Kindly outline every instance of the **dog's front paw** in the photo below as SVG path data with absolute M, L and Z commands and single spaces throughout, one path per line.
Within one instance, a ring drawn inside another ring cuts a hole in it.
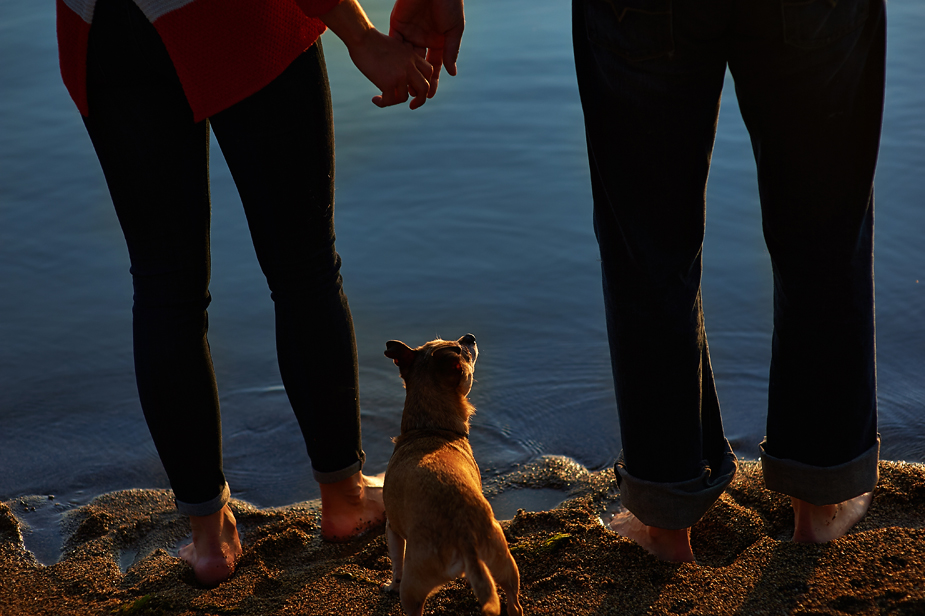
M 399 593 L 400 580 L 394 580 L 389 584 L 384 584 L 380 585 L 380 590 L 384 592 L 395 594 Z

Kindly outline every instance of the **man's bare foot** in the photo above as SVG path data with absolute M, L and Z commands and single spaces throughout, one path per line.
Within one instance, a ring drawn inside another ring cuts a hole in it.
M 190 516 L 190 523 L 192 530 L 192 542 L 179 550 L 179 557 L 191 565 L 199 582 L 207 586 L 215 586 L 231 577 L 234 571 L 236 560 L 243 553 L 236 525 L 236 521 L 230 507 L 226 504 L 220 511 L 208 516 Z
M 383 475 L 369 477 L 358 473 L 338 483 L 320 484 L 322 507 L 321 532 L 323 539 L 333 542 L 341 542 L 348 541 L 372 529 L 383 525 L 385 521 L 385 513 L 382 493 Z
M 633 540 L 651 554 L 662 560 L 673 562 L 695 562 L 690 542 L 690 528 L 676 530 L 659 528 L 645 525 L 628 510 L 622 510 L 614 516 L 609 525 L 610 529 L 622 536 Z
M 792 497 L 792 504 L 794 512 L 795 526 L 793 541 L 807 543 L 824 543 L 842 537 L 851 528 L 866 515 L 872 500 L 873 492 L 868 492 L 852 499 L 836 504 L 819 506 L 813 505 L 806 501 Z

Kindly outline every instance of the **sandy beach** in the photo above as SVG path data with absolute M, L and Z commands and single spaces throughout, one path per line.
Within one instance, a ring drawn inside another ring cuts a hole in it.
M 787 498 L 764 489 L 758 464 L 744 461 L 733 484 L 691 533 L 698 564 L 669 564 L 656 560 L 634 544 L 605 529 L 598 520 L 602 510 L 614 497 L 613 472 L 583 472 L 554 457 L 512 476 L 486 483 L 486 493 L 543 487 L 562 489 L 569 498 L 550 512 L 519 512 L 503 526 L 521 573 L 521 601 L 526 614 L 574 615 L 711 614 L 774 615 L 925 614 L 925 465 L 882 461 L 880 482 L 869 515 L 845 537 L 825 545 L 791 544 L 792 514 Z M 141 616 L 270 615 L 402 615 L 398 599 L 378 590 L 391 576 L 384 534 L 377 531 L 345 545 L 321 541 L 317 501 L 262 511 L 237 500 L 233 504 L 246 549 L 233 578 L 213 590 L 198 585 L 189 567 L 172 555 L 189 532 L 187 523 L 175 512 L 170 491 L 134 490 L 107 494 L 65 515 L 63 554 L 59 562 L 44 567 L 25 549 L 15 508 L 29 508 L 27 499 L 0 504 L 0 615 L 9 616 L 45 614 L 59 616 L 104 614 Z M 427 601 L 426 614 L 478 614 L 473 594 L 462 578 L 446 586 Z

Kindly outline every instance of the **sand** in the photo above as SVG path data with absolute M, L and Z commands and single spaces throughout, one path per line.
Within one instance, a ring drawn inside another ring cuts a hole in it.
M 603 528 L 598 516 L 614 495 L 612 470 L 589 474 L 560 459 L 549 458 L 515 475 L 485 482 L 487 492 L 549 486 L 566 491 L 570 497 L 557 508 L 543 512 L 520 512 L 503 525 L 521 574 L 521 601 L 526 614 L 574 615 L 709 614 L 772 615 L 925 614 L 925 465 L 882 461 L 881 478 L 869 515 L 846 536 L 825 545 L 791 544 L 792 514 L 787 498 L 764 489 L 758 464 L 746 461 L 728 490 L 691 533 L 698 564 L 669 564 L 654 559 L 635 544 Z M 318 502 L 262 511 L 239 501 L 232 502 L 246 548 L 234 577 L 215 589 L 202 588 L 188 566 L 174 556 L 177 544 L 189 533 L 188 524 L 176 513 L 169 491 L 133 490 L 104 495 L 66 515 L 64 554 L 57 563 L 44 567 L 24 548 L 20 524 L 14 514 L 27 500 L 0 504 L 0 612 L 1 616 L 38 615 L 202 616 L 207 615 L 402 615 L 398 598 L 381 592 L 378 585 L 390 579 L 390 562 L 381 530 L 347 544 L 330 544 L 320 540 Z M 429 599 L 424 614 L 478 614 L 474 596 L 462 578 L 444 587 Z

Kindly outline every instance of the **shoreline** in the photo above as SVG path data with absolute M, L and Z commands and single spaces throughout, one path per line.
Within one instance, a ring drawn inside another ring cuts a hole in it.
M 925 464 L 880 462 L 880 478 L 869 514 L 844 537 L 824 545 L 790 543 L 793 525 L 788 497 L 764 490 L 759 463 L 743 461 L 732 485 L 691 532 L 696 564 L 664 563 L 600 525 L 599 514 L 613 497 L 613 470 L 590 473 L 562 458 L 544 458 L 522 473 L 486 482 L 486 494 L 502 492 L 516 500 L 516 488 L 560 489 L 568 498 L 552 511 L 519 512 L 502 526 L 521 573 L 521 601 L 526 614 L 586 615 L 609 614 L 897 614 L 925 614 Z M 176 513 L 169 490 L 130 490 L 104 495 L 66 515 L 63 557 L 55 564 L 43 566 L 23 547 L 21 526 L 9 505 L 0 503 L 0 615 L 53 614 L 60 616 L 103 614 L 146 616 L 336 614 L 402 615 L 398 598 L 378 590 L 392 573 L 381 529 L 345 545 L 321 542 L 317 500 L 264 511 L 233 500 L 245 550 L 232 579 L 211 590 L 199 586 L 188 566 L 171 554 L 189 532 L 188 522 Z M 467 581 L 458 578 L 429 598 L 424 614 L 479 614 Z

